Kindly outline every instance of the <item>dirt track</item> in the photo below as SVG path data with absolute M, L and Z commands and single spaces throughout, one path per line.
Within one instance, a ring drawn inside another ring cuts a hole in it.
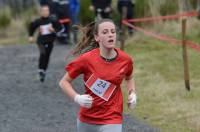
M 0 46 L 0 132 L 75 132 L 76 128 L 76 113 L 78 109 L 78 106 L 67 98 L 61 90 L 58 85 L 59 81 L 65 72 L 64 69 L 65 64 L 67 63 L 64 57 L 70 47 L 65 45 L 55 45 L 50 64 L 47 74 L 47 78 L 44 84 L 40 83 L 37 79 L 37 67 L 38 51 L 36 45 L 14 45 L 12 46 Z M 153 132 L 158 131 L 138 121 L 133 117 L 131 117 L 125 114 L 124 128 L 124 132 Z M 76 90 L 81 90 L 83 86 L 79 78 L 74 81 L 75 87 L 80 88 Z

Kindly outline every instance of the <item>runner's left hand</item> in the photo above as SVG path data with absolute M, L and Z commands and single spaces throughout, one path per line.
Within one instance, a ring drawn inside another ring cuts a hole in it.
M 31 35 L 28 39 L 30 43 L 33 43 L 34 41 L 34 39 Z
M 51 24 L 48 29 L 50 32 L 55 32 L 55 30 Z
M 128 108 L 133 109 L 135 108 L 137 101 L 137 97 L 135 93 L 133 92 L 131 92 L 128 97 Z

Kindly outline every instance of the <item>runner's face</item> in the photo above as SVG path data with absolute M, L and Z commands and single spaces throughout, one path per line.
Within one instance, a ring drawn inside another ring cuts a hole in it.
M 41 16 L 44 17 L 48 17 L 50 13 L 49 14 L 49 10 L 48 6 L 45 6 L 41 8 Z
M 98 34 L 96 35 L 95 36 L 96 41 L 98 42 L 100 47 L 103 46 L 105 48 L 113 48 L 115 47 L 116 39 L 116 30 L 115 25 L 111 22 L 104 22 L 100 24 L 99 23 L 98 30 Z

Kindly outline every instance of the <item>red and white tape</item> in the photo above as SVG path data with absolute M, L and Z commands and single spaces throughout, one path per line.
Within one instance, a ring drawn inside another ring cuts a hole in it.
M 172 44 L 182 44 L 182 40 L 179 40 L 175 38 L 163 35 L 160 35 L 156 33 L 146 30 L 140 27 L 134 25 L 129 22 L 133 22 L 135 20 L 135 22 L 139 22 L 139 19 L 133 19 L 131 20 L 133 21 L 122 20 L 122 22 L 123 24 L 132 28 L 138 31 L 142 32 L 146 35 L 150 36 L 159 40 L 161 40 L 166 42 L 170 42 Z M 176 15 L 166 16 L 150 18 L 146 18 L 140 19 L 140 22 L 157 20 L 177 18 L 185 16 L 196 16 L 197 14 L 197 12 L 195 11 L 191 11 L 193 12 L 189 12 Z M 199 52 L 200 52 L 200 45 L 194 42 L 187 40 L 186 41 L 186 45 L 191 48 Z
M 179 14 L 171 15 L 163 16 L 151 17 L 141 18 L 129 19 L 125 20 L 132 23 L 133 22 L 149 22 L 164 20 L 177 19 L 181 17 L 193 17 L 198 15 L 199 14 L 195 11 L 192 11 L 188 12 L 184 12 Z

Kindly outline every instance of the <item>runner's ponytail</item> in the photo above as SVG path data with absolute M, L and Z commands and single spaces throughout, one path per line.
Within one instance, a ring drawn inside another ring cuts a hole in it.
M 99 47 L 97 42 L 95 41 L 94 36 L 94 32 L 95 22 L 92 22 L 90 23 L 86 26 L 83 28 L 82 28 L 78 26 L 78 27 L 82 32 L 83 37 L 82 38 L 77 44 L 73 52 L 73 55 L 79 55 L 89 51 L 95 48 Z

